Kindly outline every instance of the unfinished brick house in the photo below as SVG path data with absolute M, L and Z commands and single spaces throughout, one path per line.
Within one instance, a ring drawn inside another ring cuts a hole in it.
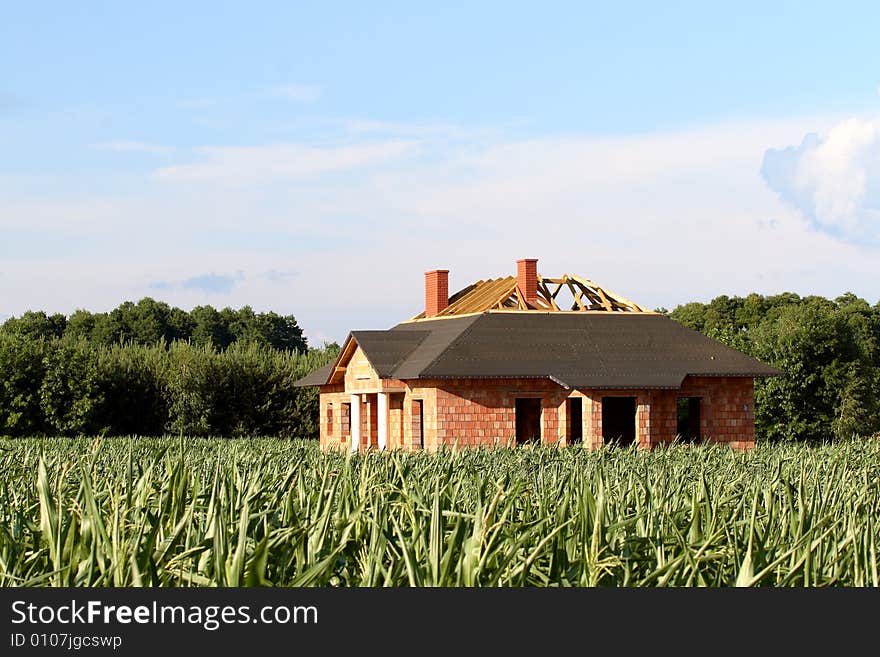
M 320 445 L 326 449 L 435 449 L 443 445 L 474 446 L 513 445 L 531 441 L 596 448 L 607 443 L 649 447 L 673 441 L 713 441 L 744 449 L 754 446 L 754 378 L 777 375 L 779 371 L 578 276 L 543 278 L 537 271 L 536 259 L 518 260 L 516 276 L 476 282 L 449 297 L 447 270 L 436 270 L 425 273 L 425 312 L 388 330 L 353 331 L 347 338 L 336 361 L 298 381 L 299 386 L 320 386 Z

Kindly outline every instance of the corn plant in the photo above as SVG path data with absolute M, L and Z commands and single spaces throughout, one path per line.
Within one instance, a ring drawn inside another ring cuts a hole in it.
M 811 447 L 783 444 L 741 453 L 719 446 L 671 446 L 654 450 L 554 448 L 446 450 L 436 454 L 395 452 L 358 455 L 322 453 L 314 442 L 276 439 L 187 439 L 175 438 L 22 439 L 0 441 L 0 586 L 877 586 L 880 503 L 880 441 L 863 439 Z

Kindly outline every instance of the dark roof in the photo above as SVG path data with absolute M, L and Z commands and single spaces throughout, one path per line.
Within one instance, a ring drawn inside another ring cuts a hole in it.
M 350 334 L 361 348 L 380 378 L 392 378 L 395 369 L 431 332 L 423 330 L 413 331 L 399 331 L 374 330 L 370 331 L 355 331 Z
M 468 317 L 405 323 L 385 331 L 356 332 L 351 334 L 381 377 L 400 379 L 455 378 L 549 378 L 568 388 L 679 388 L 686 375 L 749 377 L 776 376 L 779 371 L 755 359 L 683 326 L 663 315 L 646 313 L 543 313 L 490 312 Z M 300 381 L 298 385 L 316 385 L 311 375 Z
M 312 372 L 295 382 L 295 386 L 312 386 L 325 384 L 333 371 L 334 363 L 332 362 Z
M 403 323 L 391 329 L 386 333 L 402 337 L 409 333 L 430 330 L 429 334 L 396 369 L 392 378 L 403 379 L 410 379 L 423 378 L 422 372 L 440 357 L 474 324 L 483 316 L 481 315 L 470 316 L 422 322 L 415 322 Z

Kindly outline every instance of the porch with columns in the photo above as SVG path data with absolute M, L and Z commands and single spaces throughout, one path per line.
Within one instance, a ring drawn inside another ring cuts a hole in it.
M 402 447 L 404 442 L 403 425 L 403 393 L 375 392 L 371 393 L 354 393 L 350 395 L 351 421 L 351 451 L 356 452 L 368 449 L 386 450 Z

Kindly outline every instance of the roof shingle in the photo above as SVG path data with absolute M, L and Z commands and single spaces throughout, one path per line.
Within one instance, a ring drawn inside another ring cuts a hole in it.
M 648 313 L 545 313 L 488 312 L 477 315 L 450 319 L 404 323 L 386 331 L 357 332 L 352 335 L 382 378 L 407 379 L 450 378 L 549 378 L 569 388 L 679 388 L 686 375 L 752 377 L 779 375 L 778 370 L 686 327 L 663 315 Z M 316 385 L 311 375 L 297 383 L 301 385 Z

